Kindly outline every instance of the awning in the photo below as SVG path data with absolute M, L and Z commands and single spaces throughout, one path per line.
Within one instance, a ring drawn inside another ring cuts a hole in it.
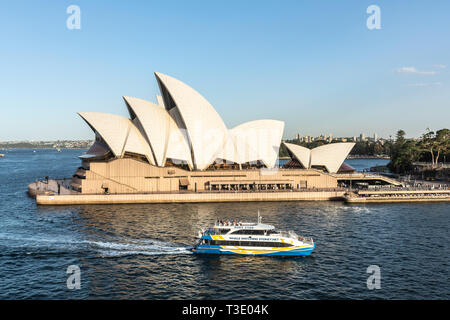
M 346 163 L 344 161 L 338 171 L 338 173 L 347 172 L 353 172 L 357 170 Z
M 186 178 L 180 178 L 179 181 L 180 186 L 188 186 L 190 183 L 188 179 Z
M 96 141 L 85 154 L 84 154 L 78 157 L 82 159 L 89 159 L 99 157 L 103 157 L 110 151 L 109 147 L 104 144 L 100 142 Z
M 292 183 L 295 181 L 292 179 L 280 179 L 270 180 L 260 179 L 262 180 L 257 179 L 255 180 L 215 180 L 209 181 L 211 185 L 212 184 L 281 184 Z

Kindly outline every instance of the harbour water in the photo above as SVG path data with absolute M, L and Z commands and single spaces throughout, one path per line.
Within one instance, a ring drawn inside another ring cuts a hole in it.
M 2 151 L 6 156 L 0 160 L 0 299 L 85 299 L 89 298 L 112 299 L 450 299 L 450 248 L 450 203 L 415 203 L 364 205 L 346 205 L 341 202 L 287 202 L 118 205 L 39 207 L 26 194 L 27 184 L 38 179 L 70 177 L 79 165 L 80 150 L 35 150 L 19 149 Z M 292 229 L 299 234 L 313 237 L 317 247 L 311 256 L 290 258 L 272 257 L 194 255 L 189 251 L 199 228 L 211 225 L 217 218 L 228 219 L 255 220 L 258 209 L 263 217 L 263 222 L 273 224 L 281 229 Z M 81 289 L 72 291 L 67 288 L 67 267 L 75 264 L 81 269 Z M 367 268 L 371 265 L 379 265 L 381 273 L 381 289 L 367 289 Z M 386 160 L 358 160 L 348 160 L 348 163 L 359 170 L 386 163 Z

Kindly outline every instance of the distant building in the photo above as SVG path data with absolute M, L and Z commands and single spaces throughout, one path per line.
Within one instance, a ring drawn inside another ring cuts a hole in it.
M 303 137 L 302 136 L 301 142 L 310 143 L 314 140 L 311 136 L 307 135 Z
M 333 135 L 330 133 L 328 138 L 328 142 L 332 142 L 333 140 Z
M 361 142 L 366 140 L 365 134 L 363 133 L 361 133 L 360 136 L 360 140 Z

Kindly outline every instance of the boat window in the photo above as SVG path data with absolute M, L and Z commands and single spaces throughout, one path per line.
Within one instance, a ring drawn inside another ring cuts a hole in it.
M 265 230 L 258 230 L 244 229 L 240 229 L 242 230 L 239 230 L 232 232 L 233 235 L 236 234 L 255 235 L 263 235 L 265 234 Z
M 207 244 L 212 245 L 233 246 L 237 246 L 264 247 L 289 247 L 294 245 L 286 243 L 281 242 L 265 241 L 240 241 L 218 240 L 207 240 Z
M 205 233 L 205 235 L 223 235 L 228 233 L 230 229 L 224 229 L 226 228 L 221 229 L 213 228 L 209 228 Z

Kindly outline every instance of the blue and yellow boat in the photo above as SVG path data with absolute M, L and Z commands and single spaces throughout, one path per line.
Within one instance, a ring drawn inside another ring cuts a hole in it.
M 227 254 L 260 255 L 283 256 L 295 256 L 310 255 L 315 248 L 315 244 L 312 238 L 298 236 L 294 231 L 277 231 L 274 226 L 261 223 L 261 219 L 258 215 L 258 223 L 226 222 L 218 221 L 213 227 L 199 232 L 199 240 L 192 250 L 194 253 Z

